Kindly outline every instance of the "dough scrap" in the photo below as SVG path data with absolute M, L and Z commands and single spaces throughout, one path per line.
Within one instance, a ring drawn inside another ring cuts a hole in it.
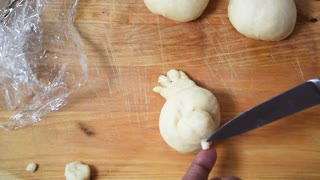
M 31 172 L 35 172 L 37 169 L 38 165 L 35 163 L 31 163 L 27 165 L 26 170 L 26 171 Z
M 144 2 L 148 9 L 153 13 L 159 15 L 161 15 L 169 19 L 179 22 L 188 22 L 197 19 L 203 12 L 207 6 L 209 2 L 209 0 L 144 0 Z
M 261 40 L 270 41 L 279 41 L 284 39 L 290 35 L 293 31 L 296 23 L 297 13 L 296 6 L 294 0 L 229 0 L 228 11 L 229 20 L 236 30 L 242 34 L 250 38 Z
M 209 149 L 211 144 L 213 144 L 211 142 L 207 142 L 207 139 L 203 139 L 201 142 L 201 146 L 203 150 L 208 150 Z
M 162 85 L 154 88 L 153 90 L 161 95 L 166 99 L 166 103 L 164 104 L 160 114 L 159 126 L 161 135 L 167 144 L 178 152 L 186 153 L 195 151 L 201 149 L 201 141 L 208 138 L 217 128 L 220 122 L 220 111 L 218 102 L 215 96 L 209 91 L 196 85 L 184 72 L 173 69 L 173 70 L 168 71 L 166 76 L 163 75 L 159 76 L 158 82 Z
M 67 164 L 65 168 L 65 174 L 66 180 L 89 180 L 90 178 L 90 170 L 89 166 L 80 162 L 72 162 L 68 164 Z

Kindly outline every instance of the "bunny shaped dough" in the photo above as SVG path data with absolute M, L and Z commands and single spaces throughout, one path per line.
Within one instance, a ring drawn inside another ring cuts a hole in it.
M 209 91 L 196 85 L 184 72 L 172 69 L 172 70 L 168 71 L 166 76 L 163 75 L 159 76 L 158 82 L 162 85 L 154 88 L 153 90 L 163 96 L 167 100 L 163 107 L 160 114 L 159 126 L 161 135 L 167 144 L 178 152 L 186 153 L 195 151 L 200 149 L 204 141 L 207 138 L 216 130 L 220 122 L 220 112 L 218 103 L 216 97 Z

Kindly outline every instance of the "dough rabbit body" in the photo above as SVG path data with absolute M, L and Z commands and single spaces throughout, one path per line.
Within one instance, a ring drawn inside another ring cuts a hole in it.
M 218 103 L 216 97 L 209 91 L 196 85 L 184 72 L 175 70 L 169 70 L 166 76 L 161 75 L 159 78 L 159 83 L 163 86 L 154 87 L 154 91 L 159 93 L 167 100 L 162 109 L 160 115 L 159 126 L 161 135 L 168 145 L 179 152 L 186 153 L 195 151 L 201 149 L 201 141 L 209 137 L 219 125 L 220 121 L 220 112 Z

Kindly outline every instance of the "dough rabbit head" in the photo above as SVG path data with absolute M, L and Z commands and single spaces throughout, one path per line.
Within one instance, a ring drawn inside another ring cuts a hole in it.
M 196 85 L 183 71 L 169 70 L 166 76 L 162 75 L 159 78 L 159 82 L 162 86 L 155 87 L 153 90 L 161 94 L 166 100 L 166 102 L 163 107 L 160 114 L 159 126 L 161 135 L 167 144 L 178 152 L 186 153 L 195 151 L 201 149 L 201 141 L 209 137 L 217 128 L 220 122 L 220 112 L 218 103 L 216 97 L 209 91 Z

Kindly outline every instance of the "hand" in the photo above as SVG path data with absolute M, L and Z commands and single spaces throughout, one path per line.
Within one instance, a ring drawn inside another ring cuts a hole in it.
M 192 163 L 190 167 L 183 178 L 183 180 L 207 180 L 210 173 L 216 161 L 217 156 L 216 152 L 214 148 L 210 148 L 212 149 L 205 150 L 201 150 L 197 155 Z M 240 180 L 239 178 L 235 177 L 224 177 L 226 178 L 222 178 L 222 180 Z M 215 177 L 210 180 L 221 180 L 221 178 Z

